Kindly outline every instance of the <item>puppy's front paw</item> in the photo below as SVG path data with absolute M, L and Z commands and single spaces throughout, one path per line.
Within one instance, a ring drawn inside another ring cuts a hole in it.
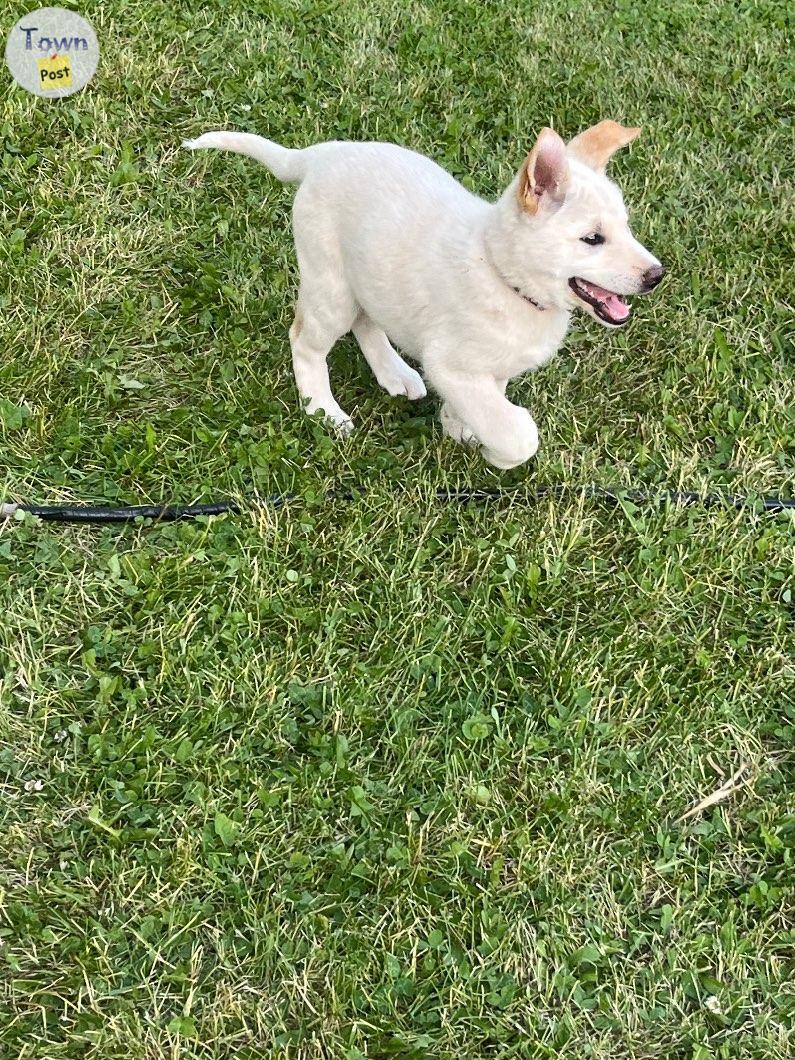
M 473 432 L 449 410 L 449 408 L 446 404 L 442 406 L 440 414 L 444 434 L 456 441 L 465 444 L 472 445 L 477 444 L 477 440 Z
M 526 410 L 516 409 L 517 415 L 505 437 L 482 448 L 482 455 L 487 462 L 502 470 L 511 469 L 525 462 L 534 456 L 538 450 L 539 440 L 537 427 L 532 417 Z

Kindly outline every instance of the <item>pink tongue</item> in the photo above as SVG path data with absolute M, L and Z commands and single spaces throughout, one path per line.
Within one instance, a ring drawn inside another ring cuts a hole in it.
M 622 320 L 628 318 L 630 311 L 629 306 L 621 300 L 618 296 L 604 292 L 606 296 L 603 300 L 606 307 L 611 317 L 616 320 Z

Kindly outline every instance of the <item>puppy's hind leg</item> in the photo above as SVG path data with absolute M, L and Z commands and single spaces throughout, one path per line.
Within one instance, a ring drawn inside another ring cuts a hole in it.
M 352 420 L 336 401 L 331 391 L 327 362 L 327 356 L 335 342 L 347 331 L 350 325 L 334 324 L 304 307 L 299 299 L 294 320 L 289 332 L 292 351 L 293 366 L 297 387 L 306 412 L 311 415 L 319 410 L 343 433 L 348 433 L 353 427 Z
M 358 310 L 351 295 L 336 284 L 334 291 L 327 291 L 306 280 L 303 269 L 295 317 L 289 333 L 292 351 L 293 366 L 297 387 L 308 415 L 322 410 L 330 421 L 343 433 L 348 433 L 353 427 L 352 420 L 336 401 L 331 390 L 327 362 L 327 356 L 335 342 L 349 330 Z
M 360 312 L 352 327 L 353 332 L 366 359 L 380 385 L 392 396 L 405 396 L 414 401 L 427 395 L 422 377 L 399 356 L 390 343 L 384 331 L 376 326 L 364 312 Z
M 300 278 L 295 318 L 290 330 L 293 365 L 297 387 L 307 413 L 312 414 L 320 410 L 344 433 L 348 433 L 354 424 L 335 399 L 331 390 L 327 362 L 327 357 L 334 343 L 350 330 L 359 310 L 345 277 L 338 243 L 330 219 L 323 214 L 322 203 L 302 185 L 297 194 L 293 208 L 293 225 Z

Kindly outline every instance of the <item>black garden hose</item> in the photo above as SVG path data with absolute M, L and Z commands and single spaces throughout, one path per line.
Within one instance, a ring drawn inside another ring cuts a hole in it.
M 571 493 L 589 498 L 617 502 L 627 500 L 637 504 L 654 504 L 697 505 L 703 507 L 751 508 L 773 513 L 795 509 L 795 498 L 755 497 L 726 494 L 702 494 L 686 491 L 664 491 L 649 493 L 640 490 L 592 485 L 560 486 L 541 486 L 530 493 L 492 489 L 437 489 L 435 498 L 442 503 L 456 503 L 514 501 L 529 503 L 548 497 Z M 181 506 L 163 505 L 139 505 L 122 507 L 24 504 L 7 503 L 0 505 L 0 519 L 12 519 L 17 512 L 27 512 L 47 522 L 87 524 L 124 523 L 142 519 L 164 522 L 244 511 L 244 505 L 232 500 L 224 500 L 211 503 Z M 295 494 L 257 498 L 251 507 L 278 508 L 299 498 Z M 353 500 L 358 494 L 348 491 L 343 493 L 332 492 L 329 500 Z

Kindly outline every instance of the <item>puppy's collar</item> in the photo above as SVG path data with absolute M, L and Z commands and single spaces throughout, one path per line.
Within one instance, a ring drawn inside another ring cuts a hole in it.
M 486 256 L 488 262 L 502 282 L 521 298 L 529 303 L 535 308 L 540 311 L 545 311 L 547 307 L 543 306 L 533 298 L 523 292 L 520 288 L 509 283 L 509 282 L 497 267 L 487 249 Z
M 540 311 L 545 311 L 547 307 L 540 305 L 537 301 L 526 294 L 519 288 L 511 285 L 511 289 L 526 301 Z

